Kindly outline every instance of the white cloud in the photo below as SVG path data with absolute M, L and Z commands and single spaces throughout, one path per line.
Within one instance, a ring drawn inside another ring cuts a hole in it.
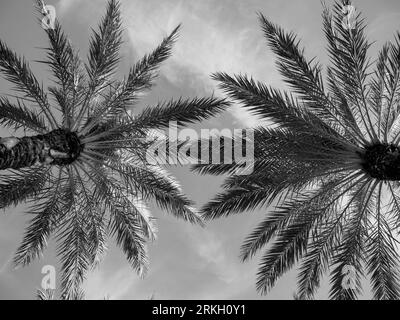
M 172 31 L 178 24 L 183 23 L 178 42 L 174 45 L 173 55 L 163 67 L 162 72 L 170 81 L 179 86 L 189 86 L 200 94 L 217 92 L 218 96 L 224 94 L 216 88 L 218 84 L 210 78 L 211 74 L 218 71 L 223 71 L 230 74 L 241 73 L 246 73 L 260 80 L 271 82 L 270 70 L 274 70 L 273 62 L 265 57 L 266 47 L 254 12 L 248 15 L 242 15 L 243 5 L 239 2 L 217 2 L 209 0 L 199 1 L 175 0 L 166 1 L 150 0 L 146 1 L 138 0 L 122 1 L 123 24 L 132 47 L 140 57 L 154 49 L 168 33 Z M 89 1 L 75 0 L 60 0 L 57 6 L 57 12 L 59 16 L 66 15 L 75 6 L 74 12 L 97 8 L 103 1 L 93 0 Z M 234 106 L 228 110 L 238 122 L 239 126 L 254 126 L 260 123 L 257 118 L 238 106 Z M 87 18 L 86 14 L 80 11 L 79 18 Z M 235 20 L 239 15 L 241 20 Z
M 90 273 L 87 280 L 84 285 L 86 299 L 100 300 L 107 296 L 113 300 L 122 299 L 131 289 L 135 285 L 141 280 L 132 269 L 130 266 L 127 266 L 119 269 L 115 265 L 115 270 L 111 275 L 110 271 L 105 272 L 100 269 L 95 270 L 94 272 Z
M 57 13 L 61 15 L 65 14 L 73 7 L 77 7 L 79 3 L 83 2 L 80 0 L 60 0 L 57 5 Z
M 227 239 L 222 235 L 218 235 L 209 230 L 202 230 L 193 233 L 193 230 L 185 228 L 185 232 L 187 235 L 190 245 L 197 254 L 200 259 L 196 264 L 204 265 L 208 272 L 214 274 L 217 281 L 209 283 L 202 292 L 197 292 L 197 299 L 209 299 L 213 300 L 220 299 L 229 299 L 240 295 L 240 293 L 254 287 L 253 280 L 253 275 L 244 271 L 247 267 L 239 261 L 238 257 L 227 249 L 226 243 Z M 225 285 L 220 285 L 222 281 Z

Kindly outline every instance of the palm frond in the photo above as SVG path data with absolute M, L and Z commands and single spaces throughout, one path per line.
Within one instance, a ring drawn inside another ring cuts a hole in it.
M 351 128 L 351 133 L 354 134 L 354 128 L 357 128 L 356 123 L 348 116 L 352 113 L 342 104 L 337 105 L 333 103 L 325 93 L 321 70 L 321 66 L 317 63 L 307 60 L 304 55 L 304 50 L 299 47 L 299 42 L 293 33 L 286 34 L 279 26 L 275 25 L 268 20 L 260 13 L 260 19 L 263 31 L 269 45 L 277 56 L 278 60 L 277 64 L 280 72 L 284 77 L 284 79 L 292 88 L 294 92 L 299 95 L 307 108 L 328 124 L 334 123 L 346 132 Z
M 109 232 L 116 237 L 117 242 L 122 248 L 133 268 L 142 276 L 146 273 L 148 261 L 145 247 L 145 243 L 148 238 L 153 236 L 154 230 L 148 221 L 143 219 L 142 212 L 137 209 L 124 193 L 122 188 L 119 182 L 106 176 L 104 170 L 90 166 L 89 170 L 83 169 L 86 175 L 94 182 L 95 188 L 93 194 L 93 199 L 101 198 L 110 212 L 110 221 Z M 145 228 L 143 225 L 145 222 Z
M 1 176 L 0 191 L 0 208 L 2 209 L 7 207 L 11 205 L 16 205 L 20 202 L 25 200 L 29 197 L 33 197 L 38 194 L 42 189 L 48 178 L 49 168 L 38 167 L 24 170 L 16 171 L 10 174 Z
M 243 107 L 247 108 L 255 114 L 264 118 L 272 121 L 277 125 L 290 129 L 295 129 L 302 132 L 314 132 L 322 135 L 329 133 L 333 136 L 340 136 L 336 131 L 311 112 L 301 107 L 292 95 L 280 92 L 243 75 L 237 75 L 232 77 L 225 73 L 217 73 L 213 75 L 214 80 L 220 81 L 219 87 L 223 90 L 233 99 L 241 103 Z
M 55 294 L 54 290 L 50 289 L 48 289 L 44 290 L 38 289 L 36 293 L 37 300 L 55 300 Z
M 29 129 L 37 133 L 44 133 L 47 129 L 46 125 L 42 116 L 39 115 L 35 112 L 28 109 L 26 105 L 21 100 L 17 100 L 17 105 L 14 104 L 6 98 L 0 98 L 0 124 L 7 127 L 12 128 L 16 130 L 23 128 L 24 129 Z
M 353 212 L 344 230 L 341 242 L 334 251 L 335 253 L 332 262 L 332 266 L 335 266 L 331 274 L 331 281 L 330 298 L 337 300 L 355 300 L 362 291 L 361 284 L 361 279 L 364 274 L 362 264 L 364 260 L 363 257 L 364 245 L 362 239 L 366 231 L 366 217 L 370 214 L 374 201 L 375 188 L 378 182 L 374 182 L 370 179 L 369 184 L 361 189 L 363 189 L 357 196 L 351 209 Z M 345 267 L 351 267 L 354 271 L 351 277 L 349 287 L 344 283 L 346 274 L 344 273 Z
M 147 252 L 145 244 L 146 240 L 146 236 L 143 234 L 143 230 L 139 224 L 138 226 L 137 219 L 133 218 L 131 214 L 126 214 L 126 209 L 122 207 L 115 207 L 111 213 L 112 217 L 111 230 L 111 234 L 116 236 L 116 240 L 119 246 L 120 245 L 132 267 L 137 271 L 139 275 L 143 276 L 147 273 L 148 263 Z
M 49 90 L 53 95 L 60 106 L 63 118 L 63 125 L 67 128 L 71 128 L 73 118 L 76 107 L 83 102 L 83 82 L 86 77 L 82 69 L 82 64 L 78 55 L 74 50 L 69 40 L 63 31 L 58 20 L 55 18 L 54 28 L 45 29 L 49 41 L 50 47 L 46 49 L 47 55 L 47 59 L 41 62 L 50 66 L 54 76 L 54 80 L 57 85 L 56 87 L 50 87 Z M 37 10 L 42 13 L 44 3 L 40 0 L 38 0 Z
M 169 126 L 171 122 L 175 122 L 180 126 L 200 121 L 212 117 L 225 110 L 230 105 L 226 100 L 210 97 L 208 98 L 197 98 L 188 100 L 184 100 L 170 101 L 165 103 L 161 103 L 153 107 L 146 108 L 133 122 L 133 126 L 137 126 L 143 128 L 164 128 Z
M 129 161 L 130 160 L 129 156 L 118 162 L 112 162 L 110 169 L 117 169 L 120 174 L 123 181 L 129 189 L 137 190 L 143 198 L 149 200 L 154 199 L 161 208 L 167 210 L 177 217 L 193 223 L 202 223 L 201 219 L 196 211 L 193 207 L 193 202 L 188 199 L 183 193 L 179 185 L 171 176 L 167 176 L 157 165 L 148 165 L 144 167 L 140 167 Z
M 157 75 L 156 71 L 165 60 L 170 56 L 173 44 L 175 42 L 180 26 L 178 25 L 168 36 L 164 38 L 161 44 L 151 53 L 145 56 L 131 68 L 127 79 L 115 86 L 105 98 L 104 102 L 93 108 L 92 115 L 82 131 L 82 134 L 89 132 L 101 118 L 111 120 L 127 110 L 137 99 L 137 95 L 144 90 L 150 89 L 153 81 Z
M 376 223 L 371 223 L 372 230 L 371 234 L 367 239 L 366 251 L 370 254 L 367 263 L 368 272 L 371 276 L 372 286 L 373 286 L 374 298 L 378 300 L 397 300 L 400 298 L 399 275 L 399 256 L 397 246 L 397 241 L 394 236 L 387 218 L 381 211 L 381 203 L 382 185 L 380 185 L 377 199 L 376 214 Z
M 368 110 L 367 102 L 368 94 L 366 87 L 367 75 L 370 64 L 367 57 L 367 53 L 370 46 L 365 36 L 365 24 L 359 12 L 355 18 L 354 28 L 350 28 L 343 26 L 343 7 L 351 5 L 351 1 L 347 0 L 342 0 L 341 3 L 337 2 L 334 5 L 333 16 L 325 6 L 323 14 L 325 35 L 328 42 L 328 51 L 333 65 L 330 69 L 332 74 L 341 90 L 352 107 L 352 113 L 357 115 L 361 120 L 367 135 L 374 141 L 378 140 L 372 120 Z
M 312 299 L 316 290 L 319 287 L 322 275 L 329 269 L 329 262 L 333 255 L 334 255 L 335 249 L 339 244 L 343 230 L 343 225 L 348 216 L 351 211 L 351 205 L 355 199 L 364 188 L 357 188 L 357 189 L 343 208 L 332 211 L 330 216 L 326 218 L 323 222 L 321 221 L 319 228 L 315 230 L 314 241 L 311 242 L 305 255 L 300 270 L 298 278 L 298 295 L 305 299 Z M 363 185 L 365 186 L 368 182 L 367 180 Z
M 92 257 L 90 254 L 90 239 L 87 230 L 87 223 L 84 216 L 79 213 L 79 208 L 73 206 L 69 213 L 63 228 L 58 234 L 57 237 L 59 244 L 57 249 L 57 253 L 61 258 L 62 263 L 61 268 L 62 274 L 61 278 L 62 298 L 66 300 L 75 299 L 79 294 L 81 285 L 85 278 L 85 274 L 89 269 L 91 265 Z
M 286 271 L 293 266 L 296 261 L 303 255 L 307 248 L 309 235 L 312 228 L 317 221 L 330 214 L 334 210 L 337 197 L 335 190 L 332 186 L 337 186 L 331 182 L 324 185 L 318 190 L 316 194 L 301 195 L 290 201 L 286 201 L 283 205 L 277 208 L 280 216 L 286 216 L 286 224 L 277 233 L 276 238 L 271 248 L 267 250 L 262 259 L 258 274 L 257 289 L 264 293 L 270 289 L 278 278 Z M 330 204 L 325 205 L 326 201 Z M 323 203 L 322 208 L 320 203 Z
M 50 125 L 53 129 L 57 127 L 57 122 L 52 112 L 51 112 L 49 103 L 47 97 L 35 76 L 30 69 L 28 64 L 24 59 L 17 56 L 4 42 L 0 40 L 0 72 L 3 73 L 6 79 L 15 85 L 16 90 L 22 93 L 27 98 L 29 98 L 36 102 L 40 109 L 44 114 L 49 122 Z
M 62 188 L 61 184 L 64 182 L 62 178 L 62 170 L 60 170 L 59 177 L 54 183 L 54 192 L 50 195 L 46 194 L 41 197 L 48 199 L 42 203 L 37 204 L 29 209 L 29 213 L 34 216 L 26 230 L 24 238 L 14 257 L 14 264 L 24 266 L 29 264 L 41 254 L 47 245 L 47 242 L 55 225 L 62 215 L 61 206 L 63 205 L 59 204 L 65 199 L 60 199 L 59 195 L 62 194 Z M 63 208 L 64 209 L 69 210 L 68 206 Z
M 115 0 L 108 0 L 106 13 L 99 26 L 99 31 L 94 33 L 90 43 L 88 62 L 86 67 L 90 81 L 90 86 L 93 91 L 101 90 L 106 82 L 105 79 L 108 79 L 113 73 L 119 61 L 119 50 L 122 43 L 121 17 L 120 8 L 120 4 Z
M 370 102 L 372 106 L 377 117 L 378 138 L 384 137 L 385 133 L 383 122 L 384 118 L 383 116 L 386 111 L 387 104 L 384 97 L 387 93 L 387 63 L 389 54 L 389 50 L 390 46 L 386 43 L 381 50 L 378 57 L 378 61 L 376 63 L 376 69 L 374 74 L 374 78 L 372 79 L 370 84 L 371 90 Z

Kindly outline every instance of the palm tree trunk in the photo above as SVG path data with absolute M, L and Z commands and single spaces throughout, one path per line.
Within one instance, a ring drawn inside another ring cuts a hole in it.
M 359 154 L 362 160 L 362 165 L 365 170 L 374 178 L 381 180 L 387 180 L 396 181 L 400 180 L 400 147 L 392 144 L 382 143 L 384 144 L 379 143 L 369 146 L 367 146 L 364 153 Z
M 69 164 L 76 160 L 83 148 L 79 138 L 75 132 L 70 132 L 63 129 L 57 129 L 46 134 L 19 138 L 14 137 L 0 138 L 0 170 L 9 169 L 18 169 L 32 166 L 37 163 L 45 163 L 53 165 L 64 165 Z

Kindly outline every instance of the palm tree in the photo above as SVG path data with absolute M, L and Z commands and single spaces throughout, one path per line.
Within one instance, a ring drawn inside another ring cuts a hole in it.
M 297 38 L 293 33 L 287 33 L 260 13 L 260 22 L 269 46 L 277 57 L 277 68 L 293 92 L 278 91 L 245 75 L 231 76 L 225 73 L 215 73 L 214 78 L 219 81 L 221 88 L 234 100 L 255 114 L 272 122 L 273 127 L 262 126 L 254 129 L 254 171 L 247 175 L 236 175 L 236 170 L 241 167 L 240 163 L 220 165 L 196 165 L 195 170 L 204 174 L 230 174 L 223 186 L 224 190 L 202 208 L 204 218 L 213 219 L 265 206 L 271 207 L 264 219 L 246 239 L 241 249 L 241 258 L 246 261 L 264 248 L 257 276 L 257 290 L 265 295 L 283 274 L 294 266 L 298 267 L 297 298 L 312 299 L 324 276 L 330 274 L 330 299 L 356 299 L 362 291 L 362 278 L 368 275 L 375 299 L 396 299 L 400 297 L 398 239 L 400 216 L 400 107 L 400 32 L 395 41 L 384 45 L 374 66 L 367 57 L 369 45 L 365 35 L 365 24 L 359 13 L 354 16 L 354 25 L 347 22 L 350 1 L 344 0 L 334 4 L 333 11 L 324 5 L 323 24 L 331 63 L 324 74 L 320 63 L 306 58 Z M 327 82 L 322 81 L 325 73 Z
M 16 129 L 24 129 L 34 134 L 30 136 L 1 138 L 0 146 L 0 209 L 26 201 L 30 206 L 28 211 L 32 218 L 14 260 L 17 265 L 27 265 L 43 252 L 50 236 L 54 235 L 57 241 L 62 273 L 61 284 L 62 298 L 69 299 L 80 295 L 80 285 L 84 279 L 86 272 L 98 262 L 106 250 L 106 239 L 108 235 L 114 236 L 133 268 L 141 275 L 145 273 L 147 266 L 146 241 L 155 238 L 154 219 L 147 212 L 146 203 L 151 200 L 177 217 L 195 223 L 201 222 L 199 215 L 192 207 L 193 203 L 185 196 L 177 182 L 159 165 L 150 164 L 146 159 L 146 151 L 149 146 L 167 139 L 153 134 L 154 129 L 165 129 L 171 120 L 181 126 L 208 118 L 222 111 L 229 103 L 212 97 L 164 102 L 145 109 L 135 117 L 128 112 L 136 104 L 140 94 L 150 89 L 161 63 L 169 57 L 178 32 L 179 26 L 168 35 L 154 51 L 144 57 L 131 67 L 126 78 L 120 81 L 112 80 L 117 66 L 122 39 L 120 4 L 115 0 L 108 0 L 106 13 L 91 39 L 87 64 L 82 64 L 57 20 L 53 29 L 46 30 L 49 41 L 45 63 L 52 69 L 55 85 L 48 88 L 49 96 L 44 90 L 30 69 L 28 63 L 0 41 L 0 70 L 15 87 L 20 95 L 12 102 L 8 96 L 0 98 L 0 124 Z M 38 12 L 45 12 L 45 4 L 38 0 L 37 5 Z

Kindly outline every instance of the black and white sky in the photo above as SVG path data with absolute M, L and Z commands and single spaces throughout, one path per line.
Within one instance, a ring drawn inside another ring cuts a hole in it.
M 257 12 L 261 12 L 267 17 L 281 26 L 298 34 L 309 58 L 316 57 L 325 66 L 328 62 L 321 20 L 322 4 L 317 0 L 121 0 L 125 42 L 123 46 L 119 77 L 126 75 L 131 65 L 146 53 L 150 52 L 177 24 L 182 23 L 182 28 L 172 56 L 162 67 L 155 88 L 144 97 L 138 108 L 172 98 L 217 95 L 222 95 L 210 77 L 212 72 L 245 73 L 279 89 L 285 88 L 276 69 L 273 55 L 267 46 L 257 19 Z M 110 241 L 108 254 L 100 267 L 90 274 L 85 284 L 87 299 L 101 299 L 107 294 L 113 299 L 146 299 L 154 294 L 156 299 L 291 299 L 295 289 L 295 273 L 291 272 L 280 280 L 268 296 L 260 297 L 254 287 L 259 256 L 246 263 L 242 263 L 239 258 L 240 246 L 245 237 L 268 210 L 263 209 L 208 223 L 206 228 L 197 227 L 172 218 L 151 205 L 152 212 L 158 219 L 159 239 L 149 246 L 150 270 L 145 279 L 141 279 L 133 272 L 120 251 Z M 29 267 L 15 270 L 11 262 L 14 253 L 22 238 L 23 230 L 29 218 L 24 206 L 0 211 L 0 299 L 33 299 L 36 288 L 40 287 L 42 277 L 41 270 L 44 265 L 57 265 L 53 243 L 51 243 L 43 258 Z M 45 66 L 33 61 L 43 59 L 42 47 L 46 46 L 45 34 L 36 20 L 32 0 L 0 0 L 0 38 L 20 54 L 25 55 L 35 73 L 45 84 L 49 84 L 49 73 Z M 47 3 L 55 7 L 57 16 L 75 47 L 79 48 L 82 59 L 86 56 L 91 29 L 96 27 L 105 10 L 106 0 L 48 0 Z M 376 53 L 385 42 L 392 40 L 396 31 L 400 29 L 400 2 L 396 0 L 358 0 L 353 3 L 363 14 L 368 24 L 367 33 L 368 39 L 374 43 L 370 51 L 371 57 L 376 57 Z M 180 181 L 185 192 L 200 206 L 218 192 L 223 177 L 197 176 L 184 167 L 170 169 Z M 237 106 L 233 106 L 222 115 L 195 126 L 196 131 L 202 128 L 230 129 L 257 126 L 261 122 Z M 10 93 L 10 85 L 0 78 L 0 95 Z M 0 136 L 12 136 L 13 131 L 0 127 Z M 319 298 L 327 297 L 323 284 Z M 326 0 L 328 6 L 334 1 Z

